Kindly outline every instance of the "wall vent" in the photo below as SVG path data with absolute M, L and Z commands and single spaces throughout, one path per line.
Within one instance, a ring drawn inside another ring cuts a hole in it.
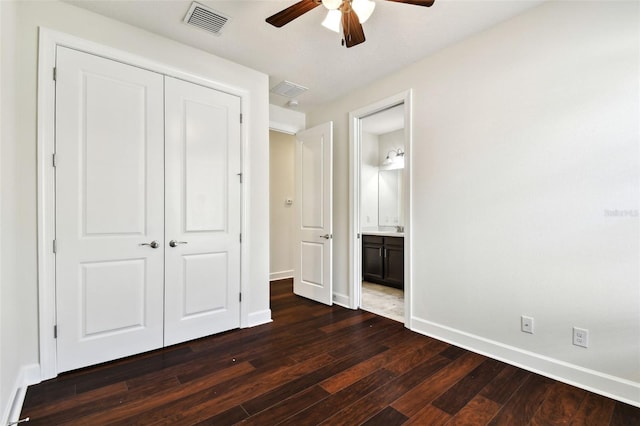
M 270 89 L 272 93 L 291 98 L 297 97 L 304 92 L 308 90 L 308 88 L 285 80 Z
M 184 19 L 185 23 L 195 26 L 216 35 L 220 35 L 223 27 L 230 19 L 229 17 L 224 15 L 217 11 L 196 2 L 193 2 L 188 11 Z

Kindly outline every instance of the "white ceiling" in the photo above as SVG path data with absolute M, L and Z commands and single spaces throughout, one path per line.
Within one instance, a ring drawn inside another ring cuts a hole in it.
M 366 85 L 446 46 L 492 26 L 543 2 L 545 0 L 438 0 L 429 8 L 378 0 L 373 16 L 363 25 L 366 38 L 366 43 L 347 49 L 341 46 L 339 35 L 320 26 L 326 14 L 324 7 L 318 7 L 281 28 L 276 28 L 266 23 L 265 18 L 297 2 L 297 0 L 199 0 L 204 4 L 231 18 L 219 37 L 183 23 L 183 19 L 191 4 L 191 0 L 66 0 L 70 4 L 113 18 L 261 71 L 270 76 L 270 88 L 285 79 L 310 88 L 300 96 L 297 110 L 307 112 L 324 103 L 340 97 L 355 89 Z M 272 93 L 270 102 L 283 107 L 289 99 Z

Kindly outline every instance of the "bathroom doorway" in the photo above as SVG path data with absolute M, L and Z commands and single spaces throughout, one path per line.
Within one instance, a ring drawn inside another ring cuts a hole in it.
M 409 325 L 409 308 L 410 278 L 408 273 L 410 260 L 409 241 L 409 156 L 411 136 L 410 127 L 410 92 L 406 92 L 351 113 L 351 154 L 352 164 L 351 189 L 352 215 L 351 220 L 352 290 L 354 306 Z

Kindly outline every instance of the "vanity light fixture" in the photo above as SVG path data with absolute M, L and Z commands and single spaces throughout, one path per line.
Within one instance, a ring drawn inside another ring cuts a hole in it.
M 401 148 L 397 148 L 397 149 L 389 151 L 386 156 L 385 160 L 382 162 L 381 167 L 385 170 L 389 170 L 400 169 L 404 168 L 404 150 Z

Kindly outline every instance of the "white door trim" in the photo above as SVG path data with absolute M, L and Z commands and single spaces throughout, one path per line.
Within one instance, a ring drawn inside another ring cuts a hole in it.
M 240 97 L 243 122 L 241 133 L 242 146 L 241 150 L 243 181 L 241 200 L 241 230 L 243 237 L 241 249 L 241 292 L 249 294 L 249 274 L 251 237 L 247 231 L 246 219 L 250 208 L 248 195 L 251 178 L 245 159 L 249 158 L 248 123 L 252 122 L 249 111 L 250 95 L 247 90 L 203 77 L 117 49 L 102 45 L 60 32 L 40 27 L 39 32 L 37 115 L 37 233 L 39 318 L 39 347 L 41 380 L 49 379 L 57 376 L 56 343 L 53 333 L 56 318 L 55 291 L 55 258 L 53 252 L 53 241 L 55 237 L 55 178 L 52 160 L 55 144 L 55 86 L 52 73 L 56 63 L 56 46 L 63 46 L 89 53 L 201 85 Z M 250 325 L 248 308 L 244 302 L 240 307 L 240 327 L 246 327 Z
M 412 157 L 411 153 L 412 145 L 412 93 L 410 89 L 348 113 L 350 138 L 349 151 L 350 159 L 349 206 L 351 214 L 349 221 L 349 253 L 350 275 L 349 308 L 358 309 L 361 303 L 361 287 L 362 267 L 360 229 L 360 195 L 361 151 L 361 119 L 375 113 L 404 103 L 405 125 L 405 167 L 403 171 L 403 182 L 407 182 L 404 188 L 405 204 L 404 259 L 404 293 L 405 327 L 411 328 L 411 307 L 412 281 L 411 267 L 412 257 L 411 231 L 412 220 L 411 173 Z

